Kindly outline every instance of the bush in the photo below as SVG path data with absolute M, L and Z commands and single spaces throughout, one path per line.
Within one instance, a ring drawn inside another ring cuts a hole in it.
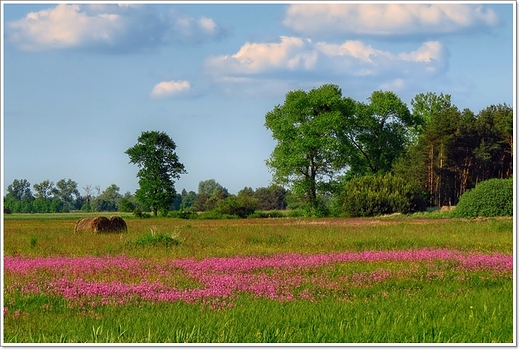
M 167 248 L 173 246 L 178 246 L 181 242 L 179 238 L 178 239 L 179 231 L 169 235 L 162 233 L 156 233 L 157 229 L 155 226 L 150 229 L 151 232 L 135 240 L 136 241 L 127 242 L 128 246 L 138 247 L 155 246 L 163 246 Z
M 174 218 L 185 219 L 196 219 L 198 218 L 198 214 L 194 212 L 189 210 L 185 210 L 181 208 L 177 211 L 173 211 L 169 212 L 168 217 Z
M 249 215 L 248 218 L 280 218 L 285 217 L 284 213 L 281 213 L 283 212 L 276 210 L 272 210 L 274 211 L 257 211 Z
M 351 217 L 363 217 L 383 215 L 399 212 L 404 214 L 418 211 L 425 210 L 426 206 L 426 202 L 419 185 L 415 183 L 394 175 L 388 173 L 384 175 L 369 175 L 353 179 L 347 182 L 342 192 L 339 197 L 339 209 L 345 215 Z
M 142 212 L 140 208 L 138 207 L 136 207 L 133 212 L 133 215 L 137 217 L 138 218 L 149 218 L 152 216 L 148 213 Z
M 294 209 L 287 212 L 286 216 L 292 218 L 299 217 L 303 217 L 307 216 L 305 209 Z
M 513 216 L 513 178 L 508 179 L 491 179 L 478 183 L 475 188 L 465 191 L 461 196 L 452 214 L 455 217 L 462 217 L 466 218 L 483 217 L 506 216 Z
M 255 212 L 255 209 L 258 203 L 258 200 L 254 198 L 245 196 L 230 196 L 218 202 L 216 206 L 215 211 L 224 215 L 228 215 L 235 216 L 242 218 L 246 218 Z
M 130 242 L 130 245 L 139 246 L 143 247 L 146 246 L 162 246 L 166 247 L 175 246 L 180 244 L 179 240 L 165 234 L 160 233 L 155 235 L 151 234 L 147 234 L 143 237 L 139 238 L 132 242 Z
M 197 219 L 236 219 L 240 218 L 236 215 L 224 214 L 216 210 L 212 210 L 212 211 L 203 212 L 199 214 L 198 213 Z

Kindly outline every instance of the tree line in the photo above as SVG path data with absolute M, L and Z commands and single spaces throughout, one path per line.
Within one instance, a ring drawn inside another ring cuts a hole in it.
M 349 182 L 368 176 L 376 189 L 381 177 L 387 174 L 405 179 L 407 187 L 412 183 L 416 189 L 406 189 L 407 193 L 417 193 L 417 188 L 427 205 L 434 206 L 456 205 L 462 193 L 482 181 L 493 178 L 509 178 L 513 172 L 513 109 L 505 104 L 489 106 L 476 114 L 468 109 L 460 110 L 451 103 L 451 95 L 430 93 L 416 95 L 411 101 L 412 111 L 394 92 L 374 91 L 365 103 L 344 96 L 337 85 L 327 84 L 309 91 L 296 90 L 287 93 L 284 103 L 266 114 L 265 126 L 271 131 L 274 139 L 278 142 L 267 162 L 276 183 L 287 185 L 305 199 L 310 211 L 321 212 L 330 197 L 340 200 L 351 197 L 343 193 L 350 189 Z M 418 202 L 417 198 L 408 202 Z M 344 205 L 336 202 L 336 207 Z
M 49 180 L 45 180 L 32 186 L 26 179 L 16 179 L 7 188 L 7 192 L 4 198 L 4 211 L 15 213 L 59 213 L 75 211 L 94 212 L 133 212 L 137 210 L 144 212 L 152 211 L 150 206 L 140 202 L 135 195 L 128 192 L 121 194 L 120 189 L 116 184 L 112 184 L 102 191 L 99 186 L 93 187 L 89 185 L 83 188 L 81 195 L 77 182 L 70 179 L 62 179 L 55 183 Z M 231 193 L 219 183 L 213 179 L 199 181 L 198 192 L 183 189 L 180 193 L 176 193 L 168 208 L 161 208 L 166 211 L 206 212 L 229 205 L 234 201 L 252 210 L 284 210 L 287 206 L 286 191 L 283 187 L 274 185 L 253 189 L 249 187 L 240 190 L 237 195 Z M 297 207 L 299 203 L 292 203 Z
M 132 163 L 138 166 L 139 189 L 133 194 L 120 195 L 118 186 L 112 185 L 94 195 L 91 186 L 84 187 L 85 195 L 81 196 L 74 181 L 62 179 L 55 184 L 47 180 L 34 185 L 34 195 L 27 180 L 15 180 L 7 189 L 3 205 L 14 212 L 58 212 L 74 210 L 99 211 L 150 211 L 155 214 L 172 210 L 184 212 L 216 211 L 245 217 L 256 210 L 304 209 L 308 215 L 354 215 L 350 213 L 381 213 L 382 207 L 386 210 L 418 211 L 427 206 L 456 205 L 462 194 L 480 182 L 493 178 L 510 178 L 513 172 L 513 111 L 510 106 L 503 104 L 489 106 L 477 113 L 467 109 L 460 110 L 451 103 L 451 95 L 428 92 L 416 95 L 411 101 L 411 110 L 395 93 L 388 91 L 374 91 L 365 102 L 343 96 L 340 87 L 329 83 L 309 91 L 298 90 L 287 92 L 284 103 L 265 114 L 265 125 L 277 143 L 266 163 L 273 175 L 272 185 L 254 190 L 247 186 L 235 196 L 213 179 L 199 182 L 198 192 L 182 190 L 179 194 L 175 189 L 175 181 L 187 172 L 175 152 L 176 145 L 168 135 L 159 131 L 142 132 L 136 144 L 125 151 Z

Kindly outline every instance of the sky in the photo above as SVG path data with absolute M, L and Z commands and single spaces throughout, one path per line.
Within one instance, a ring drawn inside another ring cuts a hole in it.
M 364 102 L 374 90 L 393 91 L 411 108 L 410 102 L 417 94 L 430 92 L 450 94 L 452 101 L 460 110 L 467 108 L 476 113 L 490 105 L 504 103 L 514 107 L 516 95 L 514 44 L 516 29 L 514 2 L 375 2 L 317 2 L 167 3 L 163 2 L 77 3 L 24 3 L 3 1 L 2 5 L 2 161 L 3 191 L 16 179 L 27 179 L 32 185 L 48 180 L 73 179 L 83 195 L 85 186 L 98 187 L 103 191 L 113 183 L 120 187 L 120 194 L 138 189 L 137 167 L 124 152 L 135 144 L 142 131 L 163 131 L 177 144 L 176 152 L 188 173 L 175 182 L 177 191 L 197 191 L 199 182 L 214 179 L 234 194 L 246 187 L 267 187 L 273 176 L 265 164 L 276 144 L 265 125 L 265 114 L 283 103 L 287 92 L 299 89 L 307 91 L 327 83 L 337 84 L 345 96 Z

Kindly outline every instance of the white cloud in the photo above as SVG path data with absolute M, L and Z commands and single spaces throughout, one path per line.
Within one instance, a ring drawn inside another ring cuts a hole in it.
M 394 54 L 390 52 L 376 49 L 359 41 L 348 40 L 341 44 L 331 44 L 324 42 L 313 43 L 310 39 L 304 39 L 296 37 L 281 37 L 279 43 L 245 43 L 236 54 L 208 58 L 205 62 L 206 67 L 216 80 L 224 82 L 237 81 L 241 77 L 252 77 L 270 79 L 284 79 L 289 74 L 301 75 L 310 74 L 325 76 L 377 76 L 381 75 L 398 77 L 409 76 L 429 76 L 442 73 L 447 69 L 449 53 L 442 43 L 435 41 L 423 43 L 416 51 Z
M 80 5 L 71 5 L 59 4 L 54 8 L 37 12 L 31 12 L 23 19 L 8 23 L 9 32 L 8 37 L 12 41 L 21 49 L 30 51 L 71 47 L 77 46 L 82 43 L 95 41 L 110 42 L 114 37 L 115 33 L 121 29 L 123 24 L 120 17 L 115 14 L 98 14 L 89 16 L 84 12 L 80 12 Z
M 191 86 L 189 81 L 180 80 L 178 81 L 173 80 L 169 81 L 164 81 L 159 83 L 155 86 L 150 94 L 151 97 L 157 98 L 170 97 L 186 91 L 190 90 Z
M 328 36 L 342 36 L 346 34 L 387 35 L 399 35 L 442 34 L 476 30 L 497 25 L 500 17 L 491 9 L 484 9 L 482 5 L 476 4 L 452 4 L 448 3 L 430 4 L 344 4 L 293 4 L 288 7 L 283 24 L 298 33 L 305 35 L 324 34 Z
M 212 34 L 216 32 L 217 26 L 215 22 L 210 18 L 207 18 L 203 16 L 200 20 L 199 18 L 198 24 L 201 30 L 209 34 Z
M 317 59 L 317 52 L 311 47 L 311 40 L 294 37 L 288 37 L 282 36 L 279 43 L 247 43 L 241 47 L 237 53 L 230 56 L 221 56 L 211 57 L 206 60 L 206 66 L 213 70 L 218 71 L 218 75 L 232 74 L 230 75 L 243 74 L 255 74 L 267 71 L 276 70 L 308 70 L 313 68 Z
M 209 40 L 216 40 L 228 33 L 210 18 L 202 17 L 198 20 L 178 12 L 160 13 L 152 6 L 128 5 L 117 5 L 97 4 L 93 3 L 88 5 L 72 5 L 60 4 L 55 7 L 27 14 L 25 18 L 19 20 L 6 23 L 6 36 L 7 40 L 21 50 L 30 51 L 38 51 L 52 49 L 88 49 L 96 51 L 121 52 L 136 52 L 149 50 L 169 42 L 200 43 Z

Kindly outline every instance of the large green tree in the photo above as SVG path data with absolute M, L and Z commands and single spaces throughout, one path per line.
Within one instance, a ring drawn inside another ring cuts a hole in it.
M 297 90 L 287 93 L 284 104 L 277 106 L 265 115 L 265 127 L 272 131 L 272 136 L 278 143 L 266 163 L 273 172 L 274 183 L 292 185 L 293 191 L 304 196 L 311 210 L 315 210 L 319 207 L 318 193 L 330 191 L 336 177 L 345 167 L 342 158 L 340 142 L 337 136 L 344 133 L 347 122 L 354 111 L 355 103 L 352 99 L 343 97 L 341 90 L 337 85 L 327 84 L 309 91 Z
M 368 103 L 360 102 L 356 103 L 355 116 L 347 120 L 348 125 L 341 137 L 344 150 L 345 161 L 350 167 L 349 176 L 361 176 L 369 174 L 383 174 L 391 170 L 392 164 L 405 150 L 406 145 L 412 140 L 413 134 L 422 123 L 421 119 L 411 114 L 407 106 L 397 95 L 392 92 L 375 91 L 368 99 Z
M 140 188 L 136 192 L 137 199 L 142 203 L 150 206 L 155 217 L 159 209 L 166 210 L 174 199 L 176 195 L 175 188 L 175 180 L 180 178 L 180 175 L 186 173 L 184 166 L 180 161 L 176 153 L 176 144 L 166 133 L 157 131 L 148 131 L 143 133 L 139 136 L 137 144 L 130 148 L 125 152 L 130 158 L 130 163 L 136 164 L 140 168 L 137 174 Z

